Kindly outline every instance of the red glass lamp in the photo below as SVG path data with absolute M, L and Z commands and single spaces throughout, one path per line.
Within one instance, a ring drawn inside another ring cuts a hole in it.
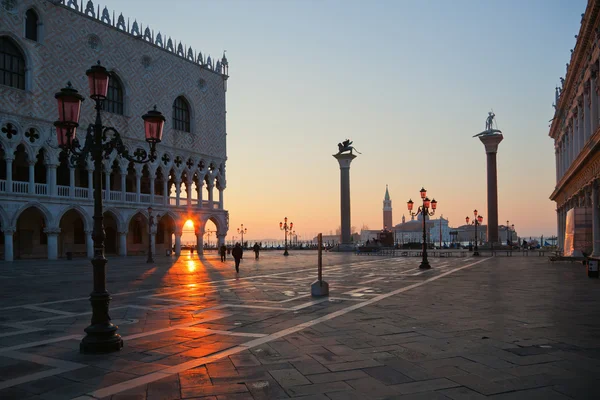
M 78 123 L 80 118 L 81 104 L 84 99 L 72 86 L 70 82 L 68 82 L 66 87 L 61 89 L 55 96 L 57 100 L 59 118 L 54 124 L 57 131 L 57 138 L 59 146 L 63 147 L 67 146 L 71 139 L 75 137 L 76 129 L 79 125 Z
M 106 98 L 108 89 L 109 77 L 109 73 L 106 68 L 100 65 L 100 61 L 98 61 L 98 64 L 93 66 L 85 72 L 88 78 L 88 82 L 90 90 L 90 97 L 95 100 L 97 99 L 102 100 Z
M 161 143 L 164 125 L 166 119 L 162 113 L 156 110 L 158 109 L 154 105 L 154 109 L 149 111 L 145 115 L 141 116 L 144 121 L 145 135 L 147 142 L 152 144 Z

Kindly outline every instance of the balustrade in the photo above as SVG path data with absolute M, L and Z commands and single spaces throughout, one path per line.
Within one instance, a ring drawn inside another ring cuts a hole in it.
M 136 202 L 136 193 L 132 193 L 126 192 L 125 195 L 125 202 Z
M 113 192 L 111 191 L 109 196 L 111 201 L 122 201 L 122 192 Z
M 1 192 L 5 192 L 6 190 L 6 181 L 4 180 L 0 180 L 0 190 Z
M 75 187 L 75 198 L 78 198 L 87 199 L 89 194 L 88 188 L 79 187 Z
M 70 187 L 68 186 L 57 185 L 57 192 L 58 196 L 63 197 L 70 197 Z
M 150 194 L 140 194 L 140 202 L 143 203 L 150 203 Z
M 13 181 L 13 193 L 25 193 L 25 194 L 29 192 L 29 182 Z
M 43 183 L 35 183 L 35 194 L 40 195 L 47 195 L 48 193 L 47 189 L 47 185 Z

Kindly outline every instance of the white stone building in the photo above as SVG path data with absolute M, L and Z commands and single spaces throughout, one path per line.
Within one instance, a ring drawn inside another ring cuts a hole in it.
M 599 100 L 600 86 L 600 0 L 590 0 L 582 17 L 577 39 L 569 61 L 566 65 L 566 75 L 561 80 L 561 88 L 556 88 L 555 101 L 555 113 L 550 129 L 549 136 L 554 140 L 556 167 L 556 185 L 549 198 L 556 203 L 559 248 L 564 249 L 566 236 L 582 237 L 570 249 L 600 257 L 600 220 L 599 197 L 600 173 L 600 137 L 599 120 L 600 104 Z
M 156 31 L 106 9 L 95 8 L 93 1 L 57 0 L 0 1 L 0 231 L 0 251 L 8 262 L 16 258 L 43 257 L 54 260 L 70 252 L 76 255 L 93 257 L 92 230 L 92 162 L 72 169 L 58 147 L 53 123 L 58 117 L 54 95 L 69 81 L 87 99 L 82 105 L 80 128 L 95 120 L 85 71 L 98 60 L 112 72 L 108 94 L 102 114 L 103 124 L 119 131 L 131 153 L 140 148 L 147 150 L 141 116 L 156 105 L 166 118 L 163 141 L 157 145 L 158 160 L 147 164 L 133 164 L 113 153 L 104 165 L 103 182 L 105 240 L 106 254 L 131 255 L 146 254 L 150 240 L 158 255 L 174 245 L 177 254 L 180 250 L 183 224 L 189 219 L 193 220 L 200 250 L 206 222 L 210 219 L 216 225 L 219 241 L 223 242 L 228 229 L 228 213 L 224 207 L 226 148 L 226 87 L 228 63 L 225 57 L 216 62 Z M 147 209 L 150 205 L 160 217 L 151 235 L 148 231 Z M 77 131 L 80 142 L 84 142 L 85 128 Z

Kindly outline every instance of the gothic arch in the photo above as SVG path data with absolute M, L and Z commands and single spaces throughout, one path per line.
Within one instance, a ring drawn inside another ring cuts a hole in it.
M 43 216 L 46 227 L 52 229 L 57 227 L 53 218 L 52 217 L 52 213 L 42 204 L 38 202 L 28 202 L 20 207 L 15 213 L 10 225 L 15 227 L 19 218 L 23 212 L 30 208 L 34 208 L 38 209 Z
M 227 232 L 227 225 L 222 216 L 220 215 L 208 213 L 208 214 L 203 215 L 200 219 L 202 223 L 201 224 L 202 233 L 206 224 L 209 220 L 213 222 L 215 225 L 217 229 L 218 234 L 226 234 Z
M 117 209 L 113 208 L 106 208 L 103 210 L 103 214 L 107 214 L 105 213 L 111 214 L 117 223 L 119 232 L 125 232 L 127 231 L 127 227 L 124 223 L 123 218 L 121 214 Z
M 125 226 L 128 228 L 130 225 L 131 221 L 136 215 L 140 214 L 144 216 L 146 223 L 148 222 L 148 213 L 147 209 L 139 208 L 132 212 L 131 215 L 129 215 L 125 221 Z
M 71 210 L 75 210 L 79 214 L 83 221 L 84 225 L 84 231 L 91 231 L 93 226 L 93 222 L 91 221 L 87 211 L 79 205 L 70 205 L 65 208 L 59 212 L 56 218 L 57 224 L 60 225 L 62 218 L 65 214 Z

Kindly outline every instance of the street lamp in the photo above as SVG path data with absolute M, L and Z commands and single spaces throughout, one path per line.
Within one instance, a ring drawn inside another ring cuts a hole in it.
M 242 223 L 239 229 L 238 227 L 237 230 L 238 234 L 241 234 L 241 245 L 243 249 L 244 247 L 244 234 L 247 233 L 247 228 L 244 228 L 244 226 Z
M 412 211 L 414 202 L 410 198 L 407 203 L 409 215 L 414 216 L 421 214 L 423 221 L 423 242 L 422 261 L 419 267 L 421 269 L 427 269 L 431 268 L 427 258 L 427 247 L 426 224 L 426 216 L 433 216 L 437 207 L 437 202 L 435 199 L 431 200 L 426 196 L 426 191 L 423 187 L 420 191 L 420 196 L 424 204 L 418 208 L 417 212 L 413 213 Z M 430 212 L 428 211 L 431 206 L 432 211 Z
M 290 231 L 293 227 L 293 222 L 291 222 L 288 226 L 288 219 L 286 216 L 284 219 L 284 223 L 280 222 L 280 230 L 284 230 L 285 244 L 284 256 L 288 256 L 289 255 L 288 250 L 288 245 L 287 241 L 288 231 Z
M 467 215 L 466 220 L 467 225 L 474 225 L 475 227 L 475 242 L 473 256 L 479 256 L 478 247 L 478 245 L 477 226 L 481 225 L 483 220 L 483 216 L 479 215 L 478 216 L 478 212 L 475 208 L 474 212 L 474 219 L 472 223 L 469 223 L 470 219 Z
M 207 242 L 207 246 L 210 250 L 210 237 L 212 233 L 216 233 L 217 231 L 212 230 L 208 230 L 204 233 L 206 234 L 208 238 Z
M 90 90 L 90 97 L 95 101 L 96 121 L 88 126 L 83 147 L 76 136 L 76 131 L 79 126 L 81 104 L 84 99 L 72 86 L 70 82 L 56 94 L 59 116 L 55 123 L 58 145 L 70 156 L 70 164 L 74 166 L 85 162 L 89 155 L 94 162 L 93 180 L 94 192 L 93 240 L 94 256 L 91 262 L 93 267 L 93 290 L 90 296 L 92 311 L 91 325 L 85 328 L 86 335 L 80 343 L 80 353 L 104 353 L 121 350 L 124 341 L 117 332 L 118 327 L 110 322 L 109 309 L 110 296 L 106 288 L 106 267 L 107 261 L 104 255 L 105 232 L 103 222 L 102 179 L 102 163 L 114 150 L 121 157 L 136 163 L 147 163 L 157 158 L 156 144 L 161 142 L 165 118 L 156 108 L 141 117 L 144 121 L 145 137 L 150 147 L 149 155 L 144 149 L 140 148 L 130 155 L 116 128 L 103 126 L 101 116 L 102 103 L 106 99 L 110 74 L 99 62 L 86 71 Z
M 154 218 L 152 215 L 152 211 L 153 211 L 152 207 L 148 207 L 147 212 L 148 210 L 148 217 L 149 235 L 148 252 L 147 263 L 154 263 L 154 261 L 152 251 L 152 228 L 154 224 Z M 157 214 L 157 218 L 158 220 L 158 216 Z

